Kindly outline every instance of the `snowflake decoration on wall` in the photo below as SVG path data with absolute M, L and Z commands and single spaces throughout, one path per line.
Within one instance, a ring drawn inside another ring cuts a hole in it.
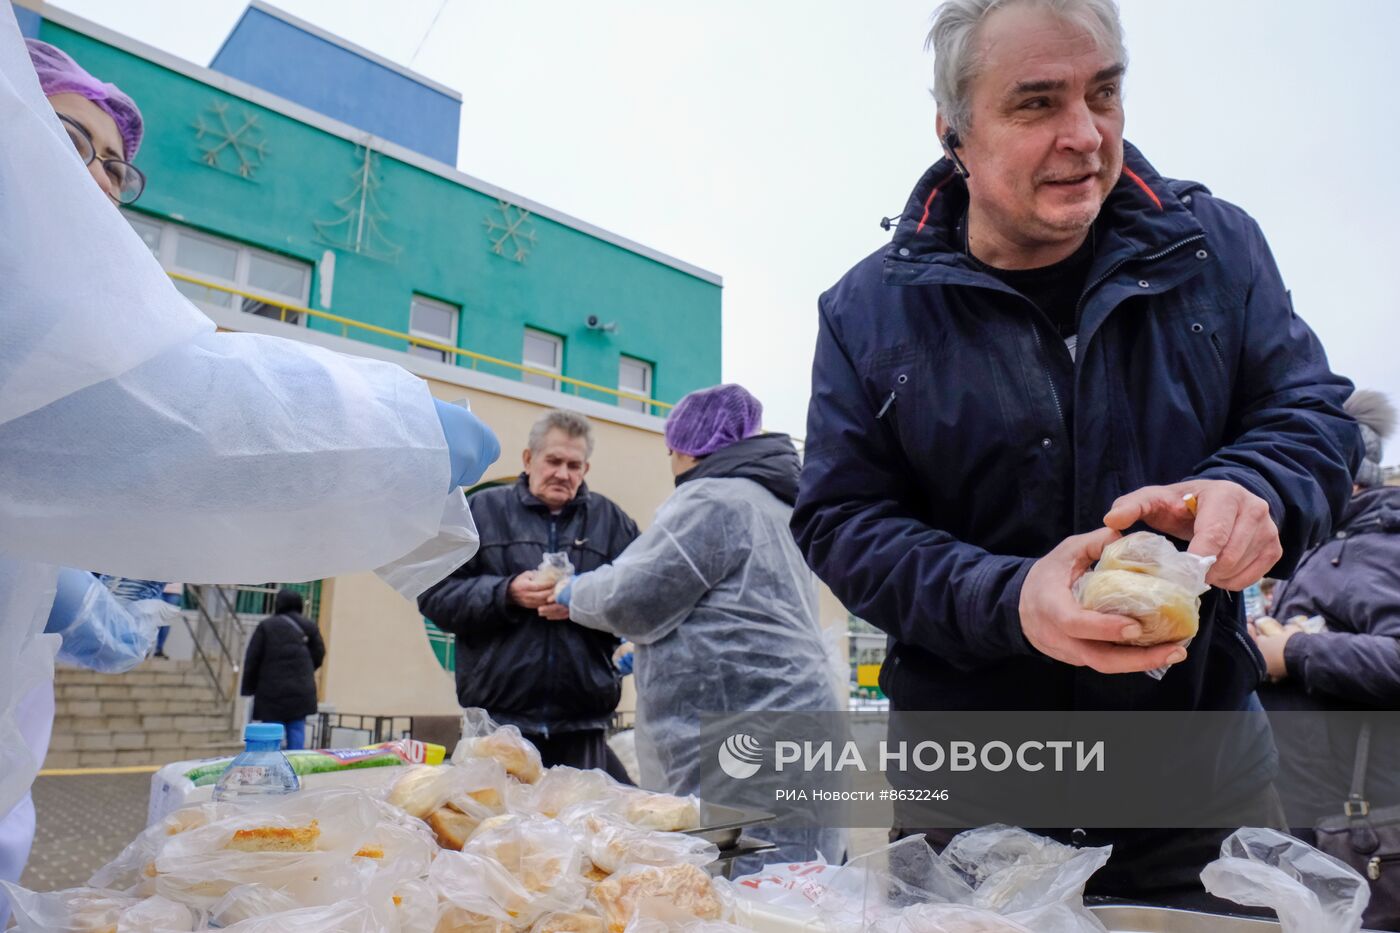
M 207 165 L 251 180 L 254 173 L 267 158 L 267 146 L 258 123 L 257 115 L 244 111 L 236 127 L 230 117 L 228 103 L 217 101 L 210 105 L 207 120 L 205 114 L 199 115 L 193 124 L 200 147 L 200 161 Z
M 352 252 L 388 261 L 395 261 L 403 248 L 390 241 L 382 230 L 382 225 L 388 221 L 388 214 L 379 204 L 376 192 L 382 183 L 376 173 L 376 154 L 368 145 L 356 147 L 356 157 L 359 163 L 351 175 L 353 186 L 350 192 L 335 202 L 342 214 L 334 220 L 312 221 L 320 238 L 330 245 Z
M 532 248 L 536 245 L 536 238 L 530 212 L 500 198 L 496 203 L 500 215 L 487 214 L 484 221 L 492 252 L 523 264 Z

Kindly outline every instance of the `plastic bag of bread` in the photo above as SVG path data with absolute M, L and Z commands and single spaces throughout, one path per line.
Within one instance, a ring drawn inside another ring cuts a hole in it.
M 530 929 L 530 933 L 607 933 L 607 925 L 600 914 L 595 910 L 585 908 L 575 911 L 558 911 L 547 914 L 538 919 Z
M 301 905 L 286 893 L 266 884 L 246 884 L 230 889 L 209 911 L 209 923 L 216 928 L 231 926 L 243 921 L 298 909 Z
M 368 904 L 362 900 L 349 898 L 331 905 L 306 907 L 246 920 L 225 928 L 225 933 L 315 933 L 382 933 L 383 928 Z
M 506 923 L 528 924 L 551 909 L 537 907 L 531 894 L 510 872 L 492 859 L 471 853 L 444 851 L 437 856 L 430 867 L 428 880 L 444 911 L 452 910 Z M 458 917 L 459 923 L 467 923 L 467 917 Z
M 385 799 L 389 804 L 418 819 L 423 819 L 449 801 L 458 798 L 469 798 L 476 804 L 492 813 L 500 812 L 504 805 L 508 782 L 504 768 L 490 757 L 468 758 L 449 766 L 416 765 L 402 769 L 402 773 L 389 788 Z
M 498 761 L 511 776 L 522 782 L 532 784 L 541 779 L 544 770 L 538 750 L 522 734 L 516 726 L 500 726 L 491 720 L 484 710 L 474 708 L 463 711 L 463 735 L 452 755 L 452 763 L 458 766 L 471 759 L 489 758 Z
M 583 804 L 611 802 L 624 794 L 626 789 L 607 773 L 598 769 L 583 770 L 567 766 L 555 766 L 545 770 L 539 781 L 533 784 L 517 784 L 507 790 L 507 803 L 511 812 L 536 814 L 556 819 L 565 811 Z
M 584 853 L 597 869 L 610 874 L 628 865 L 644 865 L 661 866 L 687 864 L 704 867 L 719 857 L 719 850 L 713 843 L 695 836 L 679 833 L 644 830 L 610 816 L 599 814 L 583 816 L 572 824 L 583 845 Z
M 1200 876 L 1208 893 L 1243 905 L 1273 909 L 1278 914 L 1282 933 L 1355 933 L 1362 928 L 1363 915 L 1373 894 L 1367 880 L 1345 863 L 1286 834 L 1273 829 L 1248 827 L 1237 830 L 1221 843 L 1220 858 L 1206 866 Z
M 694 796 L 679 796 L 626 788 L 621 806 L 612 810 L 628 822 L 640 828 L 665 832 L 683 832 L 697 828 L 700 824 L 700 799 Z
M 1143 634 L 1129 643 L 1140 647 L 1187 640 L 1195 635 L 1199 624 L 1200 596 L 1210 588 L 1204 580 L 1214 560 L 1179 551 L 1166 537 L 1146 532 L 1137 532 L 1114 541 L 1105 548 L 1094 570 L 1084 574 L 1075 584 L 1074 592 L 1081 605 L 1094 611 L 1131 617 L 1142 624 Z
M 483 823 L 464 847 L 463 852 L 490 859 L 504 867 L 530 893 L 534 905 L 542 910 L 570 910 L 582 903 L 586 894 L 586 885 L 581 874 L 582 851 L 569 827 L 558 821 L 537 817 L 501 816 Z
M 220 812 L 221 806 L 209 802 L 179 810 L 150 825 L 129 844 L 117 857 L 94 873 L 88 882 L 88 887 L 118 891 L 136 896 L 146 897 L 155 894 L 155 859 L 171 836 L 208 824 Z
M 622 933 L 635 918 L 654 918 L 672 922 L 695 920 L 720 920 L 724 912 L 724 905 L 709 875 L 703 870 L 692 865 L 678 865 L 669 867 L 629 866 L 594 886 L 592 896 L 608 926 L 610 933 Z
M 380 809 L 368 795 L 358 790 L 335 788 L 302 792 L 274 802 L 221 806 L 218 817 L 205 825 L 169 837 L 154 861 L 155 889 L 161 895 L 190 906 L 208 909 L 234 888 L 243 884 L 264 884 L 284 891 L 303 905 L 324 904 L 356 895 L 377 869 L 375 860 L 356 855 L 371 844 L 380 820 Z
M 197 922 L 195 914 L 182 905 L 160 898 L 141 899 L 93 888 L 80 888 L 44 893 L 36 893 L 5 881 L 2 888 L 8 893 L 18 933 L 152 933 L 175 933 L 194 930 Z
M 535 572 L 535 583 L 540 584 L 557 584 L 568 579 L 574 575 L 575 569 L 565 551 L 545 553 L 539 566 Z

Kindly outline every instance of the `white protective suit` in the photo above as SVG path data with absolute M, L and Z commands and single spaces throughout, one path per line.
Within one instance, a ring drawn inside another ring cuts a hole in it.
M 682 794 L 700 793 L 703 770 L 716 765 L 699 741 L 703 714 L 757 711 L 820 711 L 838 708 L 832 668 L 819 627 L 815 579 L 788 530 L 792 507 L 769 489 L 796 496 L 798 460 L 790 441 L 783 435 L 765 435 L 730 446 L 701 461 L 708 475 L 683 482 L 657 512 L 653 524 L 611 564 L 574 578 L 567 599 L 571 620 L 583 626 L 609 632 L 633 642 L 637 698 L 637 745 L 642 787 Z M 745 831 L 783 845 L 785 861 L 811 859 L 817 847 L 830 862 L 843 856 L 840 832 L 785 829 L 764 826 Z
M 43 634 L 60 564 L 131 577 L 216 583 L 314 579 L 376 567 L 406 595 L 424 588 L 473 556 L 477 539 L 461 490 L 453 489 L 447 440 L 425 383 L 398 367 L 261 335 L 216 334 L 214 324 L 176 291 L 149 251 L 92 181 L 42 94 L 11 9 L 0 9 L 0 437 L 0 814 L 9 812 L 29 786 L 38 767 L 15 725 L 14 706 L 33 687 L 50 677 L 59 637 Z

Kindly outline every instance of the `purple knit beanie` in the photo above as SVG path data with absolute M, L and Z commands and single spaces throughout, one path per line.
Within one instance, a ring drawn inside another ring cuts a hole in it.
M 123 140 L 124 159 L 133 160 L 141 144 L 143 132 L 143 119 L 135 102 L 115 85 L 99 81 L 80 66 L 66 53 L 50 44 L 31 38 L 25 41 L 43 93 L 47 97 L 63 93 L 75 93 L 89 99 L 112 117 Z
M 672 409 L 665 426 L 665 438 L 668 449 L 695 457 L 703 457 L 754 435 L 760 430 L 763 409 L 761 403 L 741 385 L 725 384 L 689 393 Z

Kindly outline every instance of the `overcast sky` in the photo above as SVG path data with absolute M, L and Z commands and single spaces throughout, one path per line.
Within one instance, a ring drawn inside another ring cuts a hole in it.
M 930 96 L 931 56 L 921 48 L 935 0 L 705 0 L 537 0 L 509 3 L 462 0 L 280 0 L 281 8 L 463 92 L 464 102 L 459 169 L 724 275 L 724 377 L 747 385 L 766 403 L 768 427 L 803 434 L 817 295 L 888 237 L 877 221 L 899 211 L 919 174 L 938 156 Z M 1260 220 L 1300 313 L 1321 334 L 1335 369 L 1400 401 L 1400 302 L 1392 277 L 1400 273 L 1393 222 L 1400 216 L 1400 109 L 1393 98 L 1400 86 L 1400 4 L 1391 0 L 1121 0 L 1129 53 L 1126 135 L 1164 175 L 1198 179 Z M 198 17 L 186 0 L 60 0 L 59 6 L 199 64 L 207 64 L 244 7 L 244 0 L 200 0 Z M 1386 463 L 1400 462 L 1400 438 L 1386 450 Z

